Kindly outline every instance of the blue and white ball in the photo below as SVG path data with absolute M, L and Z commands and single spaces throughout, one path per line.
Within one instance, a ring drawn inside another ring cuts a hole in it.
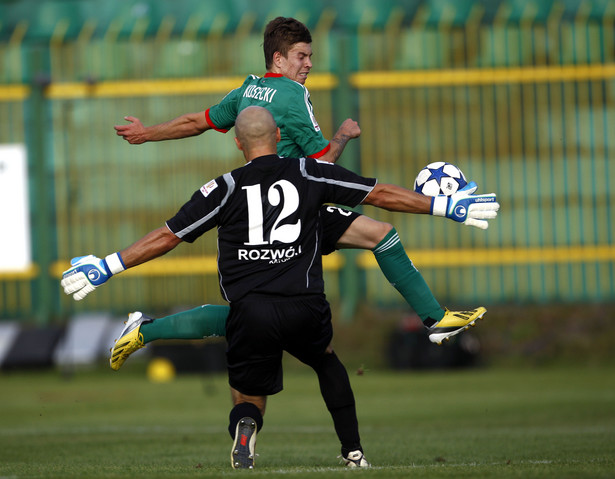
M 461 170 L 456 166 L 450 163 L 440 161 L 438 162 L 430 163 L 419 172 L 414 183 L 414 190 L 419 193 L 429 196 L 434 196 L 443 195 L 450 196 L 467 185 L 467 181 Z

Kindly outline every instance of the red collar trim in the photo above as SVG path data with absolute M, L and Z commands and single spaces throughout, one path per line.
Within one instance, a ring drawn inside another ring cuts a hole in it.
M 276 73 L 268 72 L 263 76 L 266 78 L 277 78 L 282 77 L 285 75 Z

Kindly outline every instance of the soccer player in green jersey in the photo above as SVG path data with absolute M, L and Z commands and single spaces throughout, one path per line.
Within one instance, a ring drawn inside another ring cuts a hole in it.
M 225 132 L 232 128 L 239 112 L 248 106 L 263 106 L 272 113 L 281 133 L 278 154 L 285 157 L 306 156 L 329 162 L 336 162 L 348 141 L 361 135 L 358 123 L 350 118 L 344 121 L 330 142 L 323 135 L 314 114 L 310 96 L 305 83 L 311 69 L 312 39 L 307 27 L 293 18 L 277 17 L 266 26 L 263 45 L 267 73 L 262 77 L 249 75 L 241 86 L 227 94 L 220 103 L 200 112 L 186 114 L 164 123 L 145 127 L 138 118 L 130 116 L 125 117 L 129 124 L 115 126 L 117 134 L 132 144 L 183 138 L 198 135 L 210 130 Z M 394 227 L 354 212 L 335 207 L 323 207 L 321 214 L 323 229 L 323 254 L 328 254 L 339 248 L 357 248 L 371 250 L 386 278 L 402 295 L 428 328 L 430 340 L 439 344 L 473 325 L 487 311 L 482 307 L 464 312 L 444 310 L 435 298 L 422 276 L 409 259 Z M 118 370 L 129 355 L 149 342 L 158 339 L 198 339 L 209 336 L 224 335 L 228 306 L 205 305 L 191 310 L 154 320 L 138 312 L 132 313 L 120 337 L 113 347 L 110 362 L 112 368 Z

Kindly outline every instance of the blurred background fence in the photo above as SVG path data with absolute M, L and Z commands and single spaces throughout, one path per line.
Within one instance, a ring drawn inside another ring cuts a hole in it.
M 79 311 L 103 310 L 121 313 L 137 309 L 159 311 L 221 301 L 215 268 L 216 242 L 212 232 L 194 245 L 180 247 L 163 258 L 125 273 L 79 304 L 59 292 L 58 278 L 72 256 L 90 253 L 102 256 L 120 249 L 162 224 L 203 182 L 243 164 L 230 136 L 211 132 L 197 138 L 133 146 L 116 136 L 113 127 L 130 114 L 151 125 L 215 104 L 249 74 L 263 74 L 262 35 L 265 24 L 277 15 L 295 16 L 313 31 L 314 67 L 307 83 L 321 128 L 329 139 L 345 117 L 357 118 L 363 135 L 349 144 L 340 163 L 365 175 L 411 187 L 418 171 L 429 162 L 443 160 L 457 164 L 485 192 L 496 192 L 503 209 L 487 231 L 472 230 L 445 220 L 366 209 L 368 215 L 395 225 L 410 255 L 442 304 L 610 301 L 615 297 L 614 197 L 615 169 L 610 160 L 615 151 L 615 1 L 452 1 L 287 1 L 283 2 L 112 0 L 0 1 L 0 144 L 24 144 L 27 150 L 32 262 L 27 268 L 0 271 L 0 319 L 33 319 L 42 324 Z M 370 252 L 341 251 L 325 259 L 327 297 L 351 310 L 360 300 L 376 305 L 402 305 L 403 300 L 381 275 Z M 11 225 L 4 222 L 0 249 L 10 248 Z M 0 158 L 1 173 L 7 158 Z

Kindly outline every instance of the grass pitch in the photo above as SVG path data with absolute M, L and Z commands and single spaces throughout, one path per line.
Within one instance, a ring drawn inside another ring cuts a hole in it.
M 258 439 L 255 471 L 233 471 L 230 466 L 230 439 L 226 430 L 230 401 L 225 375 L 179 375 L 173 382 L 162 384 L 148 382 L 139 364 L 129 364 L 120 372 L 105 370 L 78 372 L 68 379 L 56 372 L 0 373 L 0 477 L 97 478 L 170 478 L 189 477 L 210 478 L 249 474 L 253 477 L 309 478 L 314 477 L 345 477 L 350 471 L 339 464 L 339 447 L 329 415 L 320 397 L 315 376 L 308 370 L 291 363 L 285 377 L 285 391 L 270 398 L 264 428 Z M 392 478 L 615 478 L 615 367 L 585 369 L 482 369 L 442 372 L 412 372 L 368 371 L 363 375 L 350 374 L 357 401 L 362 439 L 366 455 L 375 468 L 352 472 L 363 477 Z

